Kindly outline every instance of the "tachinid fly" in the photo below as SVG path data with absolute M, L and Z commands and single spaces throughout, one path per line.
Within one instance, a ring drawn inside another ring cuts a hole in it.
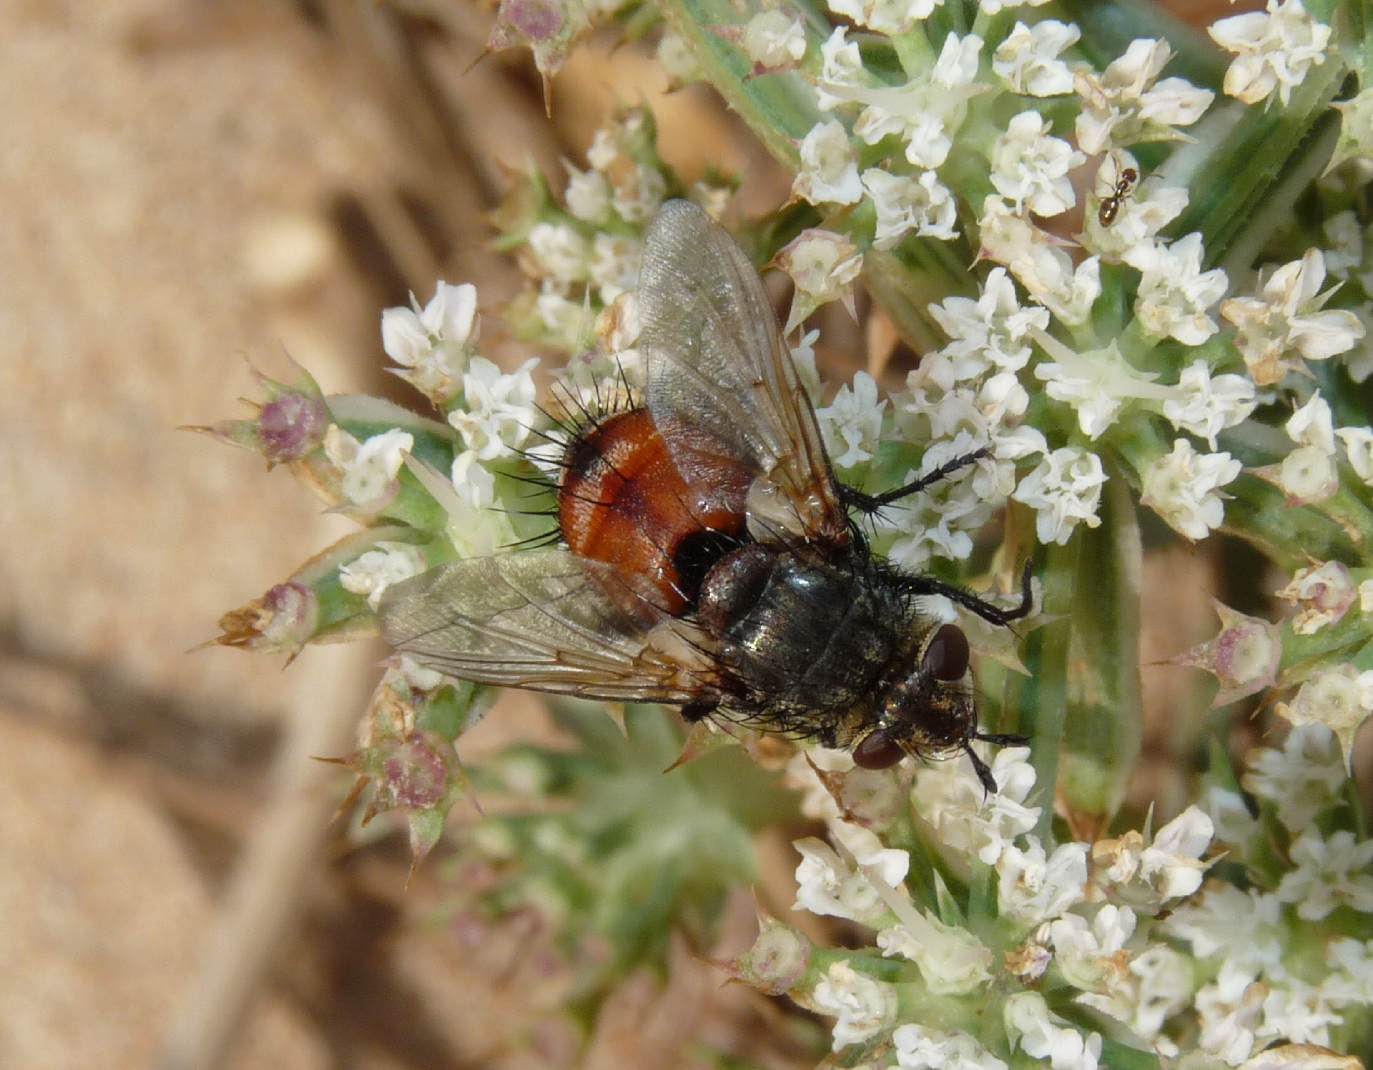
M 467 560 L 436 568 L 388 590 L 381 607 L 387 639 L 424 665 L 461 679 L 615 701 L 650 701 L 678 705 L 688 722 L 708 718 L 852 749 L 857 765 L 889 767 L 906 755 L 936 757 L 966 751 L 987 791 L 997 785 L 970 743 L 1019 741 L 978 732 L 969 673 L 969 645 L 963 631 L 920 610 L 920 597 L 941 594 L 996 625 L 1004 625 L 1030 612 L 1029 569 L 1025 571 L 1021 604 L 1007 611 L 928 576 L 903 571 L 872 555 L 848 510 L 871 513 L 979 459 L 981 452 L 960 457 L 907 486 L 873 497 L 838 483 L 832 471 L 809 398 L 800 384 L 754 267 L 729 234 L 689 201 L 666 203 L 648 228 L 638 295 L 647 383 L 641 405 L 594 420 L 566 446 L 557 492 L 560 546 Z

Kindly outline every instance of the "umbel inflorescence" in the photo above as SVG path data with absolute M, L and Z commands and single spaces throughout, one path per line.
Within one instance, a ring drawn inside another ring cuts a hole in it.
M 661 23 L 658 55 L 671 80 L 709 82 L 794 176 L 790 201 L 763 219 L 739 220 L 726 174 L 685 181 L 659 157 L 654 117 L 641 108 L 616 114 L 555 193 L 544 175 L 519 176 L 494 222 L 529 283 L 490 319 L 544 354 L 550 389 L 536 390 L 534 359 L 509 372 L 483 357 L 476 287 L 438 282 L 431 297 L 382 314 L 382 344 L 394 367 L 433 407 L 426 417 L 368 397 L 324 397 L 303 370 L 292 383 L 269 381 L 257 416 L 210 429 L 289 467 L 361 529 L 225 620 L 222 643 L 293 654 L 308 643 L 372 633 L 386 588 L 445 562 L 551 539 L 546 489 L 577 413 L 620 401 L 643 385 L 635 291 L 644 229 L 666 198 L 691 198 L 794 284 L 784 329 L 839 476 L 876 494 L 978 450 L 984 454 L 919 497 L 881 511 L 865 533 L 881 555 L 972 589 L 1009 588 L 1013 561 L 1034 558 L 1037 613 L 1016 635 L 968 619 L 983 725 L 1031 740 L 987 757 L 1001 791 L 988 794 L 965 762 L 857 770 L 843 751 L 798 750 L 785 775 L 824 834 L 797 840 L 797 909 L 841 920 L 853 940 L 827 947 L 766 916 L 756 944 L 723 967 L 832 1021 L 830 1066 L 1351 1068 L 1373 1045 L 1373 847 L 1350 775 L 1355 732 L 1373 709 L 1373 430 L 1370 426 L 1373 296 L 1367 184 L 1373 173 L 1373 13 L 1359 3 L 1276 1 L 1193 34 L 1142 5 L 896 0 L 788 2 L 502 0 L 492 47 L 527 44 L 547 77 L 595 19 L 637 36 Z M 534 801 L 642 799 L 643 813 L 593 806 L 484 820 L 462 854 L 483 875 L 462 893 L 473 910 L 539 912 L 570 963 L 591 939 L 613 944 L 583 990 L 604 995 L 639 962 L 664 960 L 670 930 L 706 942 L 726 892 L 753 878 L 749 831 L 788 812 L 785 796 L 720 733 L 692 732 L 682 768 L 661 777 L 679 734 L 657 711 L 632 708 L 624 737 L 599 712 L 558 707 L 586 757 L 521 747 L 464 775 L 453 742 L 488 705 L 487 691 L 398 659 L 385 671 L 350 763 L 373 788 L 371 809 L 405 812 L 421 858 L 468 787 Z M 1118 813 L 1138 749 L 1140 524 L 1196 544 L 1222 533 L 1256 545 L 1286 578 L 1264 591 L 1289 607 L 1277 622 L 1218 603 L 1219 633 L 1175 659 L 1216 677 L 1215 708 L 1272 717 L 1266 745 L 1230 760 L 1225 716 L 1180 709 L 1211 746 L 1178 814 Z M 809 314 L 862 288 L 918 360 L 895 391 L 862 372 L 832 392 L 818 380 Z M 650 885 L 656 910 L 623 923 Z

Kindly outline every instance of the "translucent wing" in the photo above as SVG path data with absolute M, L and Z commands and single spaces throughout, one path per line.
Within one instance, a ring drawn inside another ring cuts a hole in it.
M 677 199 L 664 205 L 648 228 L 638 293 L 642 330 L 637 344 L 647 358 L 648 408 L 688 484 L 709 480 L 722 455 L 744 464 L 756 475 L 746 505 L 759 538 L 774 530 L 779 541 L 799 537 L 840 543 L 847 539 L 847 518 L 838 496 L 814 413 L 784 344 L 755 268 L 729 234 L 695 204 Z
M 387 590 L 380 606 L 385 635 L 389 643 L 431 669 L 462 679 L 616 701 L 636 700 L 685 704 L 713 683 L 712 660 L 691 625 L 672 619 L 615 570 L 560 550 L 541 550 L 470 559 L 435 568 Z

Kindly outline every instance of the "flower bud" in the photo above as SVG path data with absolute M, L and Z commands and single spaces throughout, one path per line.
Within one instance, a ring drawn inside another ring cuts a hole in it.
M 767 994 L 778 995 L 788 991 L 801 980 L 809 966 L 812 948 L 810 941 L 798 931 L 760 913 L 759 918 L 760 928 L 759 935 L 750 949 L 736 958 L 719 964 L 733 978 L 744 982 Z
M 209 434 L 227 443 L 259 452 L 267 459 L 269 466 L 300 460 L 320 446 L 330 422 L 330 417 L 323 395 L 315 381 L 306 371 L 287 357 L 297 378 L 293 384 L 279 383 L 253 368 L 252 373 L 267 398 L 262 404 L 252 403 L 259 409 L 256 418 L 249 420 L 224 420 L 208 426 L 194 426 L 187 429 Z
M 223 615 L 218 622 L 223 633 L 213 641 L 220 645 L 238 647 L 258 652 L 285 652 L 294 657 L 314 635 L 319 620 L 319 599 L 312 589 L 300 583 L 292 581 L 271 587 L 262 597 Z
M 1277 592 L 1276 596 L 1298 607 L 1299 611 L 1292 621 L 1293 631 L 1299 635 L 1310 635 L 1325 627 L 1339 622 L 1355 600 L 1356 590 L 1348 569 L 1340 562 L 1330 561 L 1323 564 L 1299 570 L 1294 575 L 1291 583 Z
M 1271 686 L 1276 680 L 1282 652 L 1279 627 L 1272 623 L 1240 613 L 1216 601 L 1212 601 L 1222 625 L 1221 631 L 1210 641 L 1171 659 L 1170 663 L 1198 668 L 1214 674 L 1221 685 L 1212 706 L 1218 708 Z

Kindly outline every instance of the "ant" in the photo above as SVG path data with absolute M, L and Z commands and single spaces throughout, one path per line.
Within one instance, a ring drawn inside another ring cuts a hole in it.
M 1103 227 L 1109 227 L 1117 217 L 1122 203 L 1131 193 L 1139 178 L 1138 171 L 1132 167 L 1126 167 L 1121 170 L 1111 193 L 1101 201 L 1098 214 L 1099 223 Z

